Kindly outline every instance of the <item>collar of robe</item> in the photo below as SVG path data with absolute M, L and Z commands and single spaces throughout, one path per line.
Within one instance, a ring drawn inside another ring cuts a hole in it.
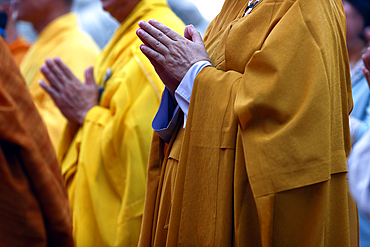
M 249 14 L 250 14 L 250 13 L 260 0 L 250 0 L 247 7 L 244 12 L 243 17 L 244 17 Z

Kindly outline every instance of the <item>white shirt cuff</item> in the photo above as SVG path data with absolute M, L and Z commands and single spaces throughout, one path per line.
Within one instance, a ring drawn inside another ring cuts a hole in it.
M 184 125 L 183 127 L 185 130 L 188 113 L 189 106 L 192 92 L 195 79 L 202 69 L 208 66 L 212 66 L 212 64 L 208 61 L 199 61 L 191 66 L 191 67 L 187 72 L 177 88 L 174 95 L 177 102 L 184 114 Z

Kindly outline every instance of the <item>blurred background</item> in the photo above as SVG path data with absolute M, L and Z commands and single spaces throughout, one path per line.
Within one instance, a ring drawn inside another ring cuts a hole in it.
M 77 12 L 80 27 L 91 35 L 100 47 L 104 47 L 114 32 L 118 25 L 117 21 L 114 19 L 106 12 L 102 9 L 100 0 L 74 0 L 73 11 Z M 218 14 L 222 7 L 224 0 L 168 0 L 168 2 L 173 11 L 183 20 L 185 24 L 193 24 L 203 36 L 211 20 Z M 37 38 L 37 34 L 29 23 L 21 21 L 17 23 L 17 30 L 27 39 L 32 42 Z

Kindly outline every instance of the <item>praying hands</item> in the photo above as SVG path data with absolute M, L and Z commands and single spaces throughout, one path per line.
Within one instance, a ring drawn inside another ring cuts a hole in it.
M 152 19 L 147 22 L 143 20 L 139 22 L 139 28 L 136 33 L 145 45 L 141 45 L 140 49 L 145 54 L 168 89 L 173 94 L 180 82 L 192 65 L 199 61 L 211 61 L 206 50 L 201 36 L 197 30 L 191 25 L 186 27 L 184 33 L 184 37 L 174 31 L 168 27 L 157 21 Z
M 46 59 L 46 63 L 41 67 L 41 71 L 50 84 L 49 86 L 42 80 L 39 81 L 40 86 L 51 96 L 57 106 L 65 117 L 71 122 L 77 124 L 82 125 L 85 117 L 87 113 L 93 106 L 98 105 L 99 91 L 95 83 L 93 75 L 93 67 L 88 68 L 85 72 L 85 78 L 86 82 L 85 84 L 81 83 L 61 60 L 57 56 L 54 60 Z

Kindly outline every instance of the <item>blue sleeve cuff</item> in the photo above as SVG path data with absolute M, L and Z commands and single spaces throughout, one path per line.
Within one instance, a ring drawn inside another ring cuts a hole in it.
M 152 127 L 157 134 L 167 143 L 169 143 L 176 126 L 179 119 L 180 114 L 181 110 L 177 103 L 167 88 L 165 88 L 162 97 L 159 109 L 154 118 L 152 123 Z
M 180 116 L 181 111 L 184 112 L 184 124 L 183 129 L 186 125 L 186 119 L 190 102 L 191 95 L 195 78 L 202 69 L 207 66 L 212 66 L 210 62 L 206 61 L 201 61 L 194 64 L 189 70 L 186 74 L 175 92 L 175 99 L 171 94 L 165 86 L 161 101 L 160 106 L 154 118 L 152 123 L 152 127 L 156 133 L 160 136 L 161 139 L 168 143 L 170 142 L 172 135 L 175 130 L 178 121 Z

